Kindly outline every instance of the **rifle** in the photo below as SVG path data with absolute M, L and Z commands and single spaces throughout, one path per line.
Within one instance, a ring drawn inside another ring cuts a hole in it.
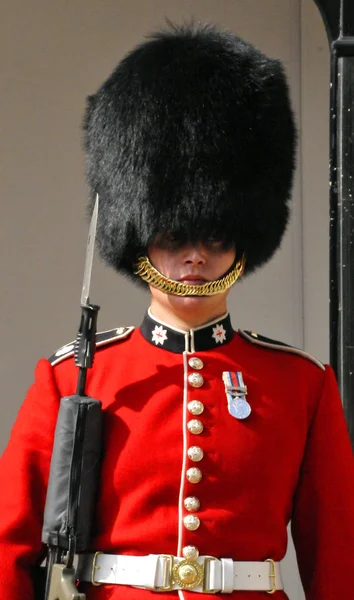
M 90 540 L 90 530 L 93 517 L 100 466 L 102 438 L 102 413 L 100 401 L 86 396 L 85 391 L 87 369 L 92 367 L 94 358 L 97 323 L 98 306 L 89 304 L 89 294 L 98 211 L 98 195 L 97 195 L 89 232 L 83 285 L 81 299 L 81 319 L 74 350 L 75 363 L 79 368 L 78 380 L 76 394 L 61 399 L 56 427 L 44 515 L 42 534 L 42 541 L 48 546 L 44 600 L 85 600 L 85 594 L 79 593 L 76 587 L 74 560 L 75 554 L 87 550 Z

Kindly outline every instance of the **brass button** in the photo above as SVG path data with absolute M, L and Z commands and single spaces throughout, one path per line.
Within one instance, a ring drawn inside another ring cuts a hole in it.
M 197 435 L 201 433 L 203 430 L 203 425 L 201 421 L 197 419 L 192 419 L 187 423 L 187 427 L 190 433 Z
M 195 512 L 199 510 L 200 506 L 200 502 L 198 498 L 196 497 L 191 496 L 184 499 L 184 506 L 188 512 Z
M 191 357 L 188 362 L 189 366 L 194 369 L 199 370 L 200 370 L 204 367 L 204 363 L 203 362 L 200 358 L 196 357 Z
M 187 515 L 183 520 L 185 528 L 189 530 L 190 531 L 194 531 L 198 529 L 200 525 L 200 519 L 195 515 Z
M 204 381 L 204 380 L 203 376 L 199 373 L 195 372 L 188 374 L 188 380 L 191 386 L 195 388 L 199 388 L 203 385 Z
M 195 484 L 200 482 L 202 478 L 202 473 L 200 469 L 195 467 L 194 467 L 187 469 L 186 475 L 189 482 Z
M 187 546 L 182 549 L 182 554 L 185 559 L 196 561 L 199 556 L 199 551 L 197 547 L 189 545 L 191 546 Z
M 194 462 L 198 462 L 202 460 L 204 455 L 204 453 L 202 449 L 200 447 L 196 446 L 193 446 L 188 449 L 188 457 Z
M 198 415 L 202 414 L 204 410 L 204 406 L 203 403 L 197 400 L 193 400 L 189 402 L 187 407 L 189 412 L 194 415 Z

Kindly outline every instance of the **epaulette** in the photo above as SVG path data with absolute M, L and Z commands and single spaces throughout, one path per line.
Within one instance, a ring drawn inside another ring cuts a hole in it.
M 107 331 L 96 333 L 96 347 L 101 347 L 112 343 L 118 340 L 126 339 L 134 329 L 134 327 L 119 327 Z M 56 351 L 48 360 L 53 366 L 74 355 L 75 341 L 65 345 Z
M 251 331 L 239 330 L 239 334 L 245 339 L 251 343 L 257 345 L 270 349 L 278 351 L 282 351 L 298 355 L 309 360 L 315 364 L 323 370 L 325 370 L 325 366 L 313 356 L 300 349 L 288 345 L 283 343 L 260 335 Z

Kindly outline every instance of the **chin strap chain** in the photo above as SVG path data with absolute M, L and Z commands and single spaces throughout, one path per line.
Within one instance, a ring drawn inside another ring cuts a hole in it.
M 135 274 L 142 278 L 146 282 L 152 286 L 166 293 L 179 296 L 213 296 L 224 292 L 230 288 L 242 275 L 244 271 L 246 259 L 244 253 L 241 258 L 229 273 L 219 279 L 200 285 L 182 283 L 168 278 L 158 271 L 151 263 L 147 256 L 143 256 L 139 258 L 136 267 Z

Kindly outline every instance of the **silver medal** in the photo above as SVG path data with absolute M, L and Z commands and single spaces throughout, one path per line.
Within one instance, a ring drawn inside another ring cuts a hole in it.
M 239 398 L 232 398 L 229 402 L 229 411 L 232 416 L 238 419 L 246 419 L 250 415 L 251 411 L 251 407 L 249 403 L 245 399 Z
M 230 415 L 239 420 L 245 420 L 251 413 L 251 407 L 246 398 L 247 392 L 247 388 L 244 383 L 242 373 L 240 372 L 236 372 L 236 382 L 231 372 L 224 372 L 222 377 L 224 382 L 228 408 Z

